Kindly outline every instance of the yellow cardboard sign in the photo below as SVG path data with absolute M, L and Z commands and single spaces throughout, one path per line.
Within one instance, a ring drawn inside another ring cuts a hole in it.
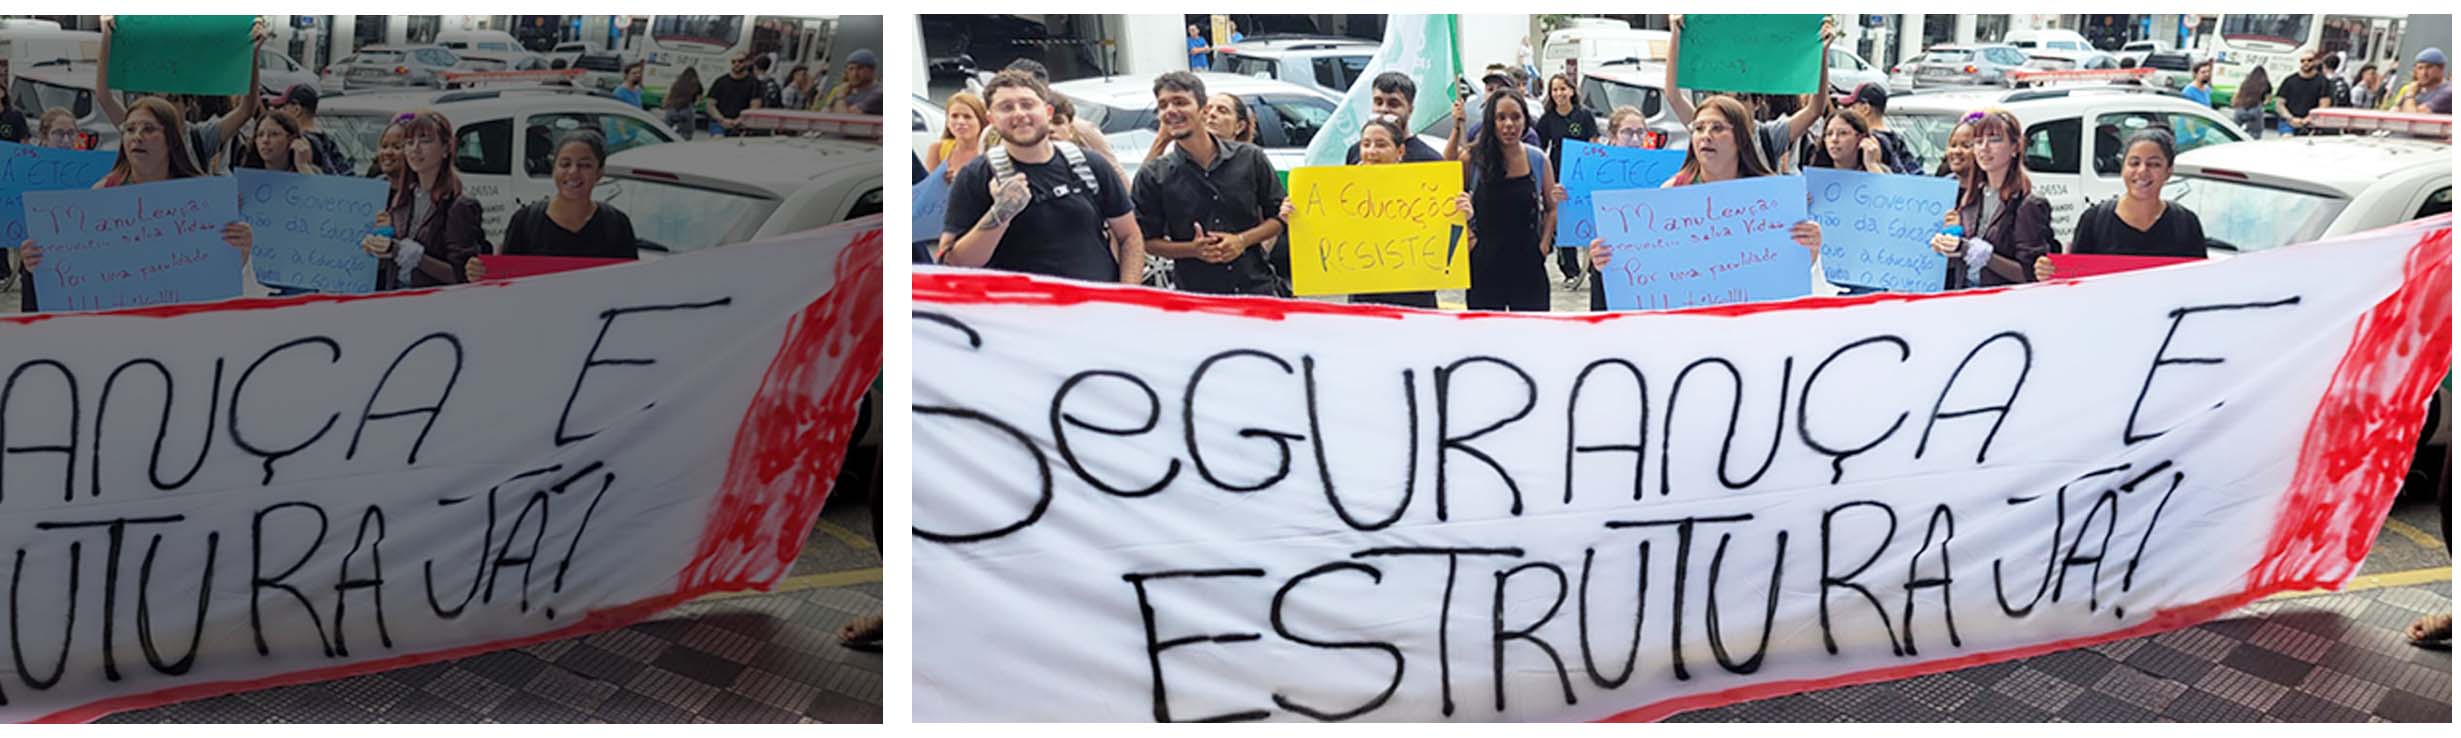
M 1293 289 L 1301 296 L 1465 289 L 1470 285 L 1466 219 L 1456 211 L 1455 199 L 1462 191 L 1462 164 L 1456 161 L 1406 164 L 1305 167 L 1290 171 L 1288 194 L 1293 210 L 1289 223 Z

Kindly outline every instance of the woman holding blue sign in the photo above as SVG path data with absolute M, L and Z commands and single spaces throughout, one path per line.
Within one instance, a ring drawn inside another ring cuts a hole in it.
M 2161 193 L 2170 176 L 2175 147 L 2170 131 L 2159 127 L 2140 130 L 2126 140 L 2121 174 L 2124 190 L 2120 197 L 2093 205 L 2080 216 L 2069 244 L 2068 253 L 2197 258 L 2206 258 L 2205 237 L 2199 218 L 2189 209 L 2163 199 Z M 2033 262 L 2037 280 L 2051 280 L 2056 270 L 2045 254 Z
M 147 96 L 128 104 L 120 126 L 120 154 L 111 171 L 92 188 L 101 189 L 206 176 L 187 148 L 189 133 L 177 109 L 162 97 Z M 225 225 L 220 234 L 224 243 L 241 250 L 243 262 L 253 245 L 253 229 L 243 220 L 235 220 Z M 29 238 L 19 248 L 24 267 L 31 275 L 43 259 L 42 248 Z M 21 295 L 21 312 L 39 312 L 35 282 L 30 279 L 24 283 Z
M 1728 181 L 1750 177 L 1775 176 L 1763 158 L 1754 152 L 1747 138 L 1754 129 L 1748 108 L 1734 97 L 1717 94 L 1701 101 L 1691 122 L 1689 150 L 1682 168 L 1661 187 L 1667 188 Z M 1790 228 L 1791 239 L 1817 256 L 1822 242 L 1822 232 L 1817 222 L 1806 219 Z M 1592 267 L 1597 270 L 1607 270 L 1612 254 L 1601 236 L 1588 245 Z M 1594 299 L 1593 305 L 1603 309 L 1600 299 Z
M 603 173 L 606 152 L 603 139 L 597 132 L 584 129 L 567 133 L 557 142 L 553 167 L 554 194 L 551 198 L 526 205 L 510 217 L 497 254 L 626 259 L 638 259 L 635 234 L 628 217 L 616 208 L 596 201 L 591 197 Z M 470 281 L 481 281 L 487 272 L 483 257 L 469 260 L 464 271 Z
M 1471 145 L 1467 157 L 1470 199 L 1480 216 L 1471 220 L 1470 262 L 1471 282 L 1466 298 L 1469 309 L 1543 312 L 1551 309 L 1545 262 L 1553 247 L 1555 206 L 1545 195 L 1555 184 L 1544 149 L 1520 141 L 1528 125 L 1525 103 L 1517 94 L 1506 88 L 1490 96 L 1485 106 L 1482 135 Z
M 1932 238 L 1933 249 L 1950 259 L 1946 289 L 1961 289 L 1972 286 L 1996 286 L 2034 281 L 2033 263 L 2056 247 L 2048 199 L 2034 192 L 2021 159 L 2023 126 L 2009 111 L 1985 110 L 1974 124 L 1973 160 L 1981 175 L 1969 184 L 1947 223 L 1964 225 L 1958 233 L 1939 233 Z
M 452 284 L 463 282 L 464 268 L 473 256 L 487 249 L 480 202 L 465 194 L 450 149 L 454 140 L 452 124 L 434 110 L 421 110 L 403 115 L 404 143 L 402 158 L 405 175 L 396 179 L 393 196 L 386 212 L 378 214 L 378 231 L 363 238 L 361 247 L 370 255 L 393 262 L 394 269 L 378 269 L 378 291 Z

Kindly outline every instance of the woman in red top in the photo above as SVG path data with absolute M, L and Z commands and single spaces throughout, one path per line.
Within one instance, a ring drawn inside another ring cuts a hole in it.
M 92 189 L 150 183 L 204 176 L 187 149 L 187 128 L 176 108 L 164 98 L 147 96 L 130 103 L 120 126 L 119 155 L 113 167 Z M 220 233 L 224 242 L 241 251 L 243 264 L 252 247 L 252 228 L 243 220 L 227 223 Z M 34 275 L 42 259 L 42 249 L 31 238 L 21 244 L 20 253 L 27 272 Z M 29 279 L 24 283 L 21 295 L 21 312 L 38 312 L 35 280 Z
M 1748 108 L 1734 98 L 1718 94 L 1700 102 L 1690 125 L 1690 143 L 1685 162 L 1678 173 L 1661 186 L 1666 188 L 1774 175 L 1749 146 L 1754 145 L 1748 137 L 1754 129 Z M 1789 232 L 1793 240 L 1817 255 L 1823 239 L 1818 223 L 1807 219 L 1794 225 Z M 1600 237 L 1590 242 L 1589 253 L 1593 269 L 1607 270 L 1611 252 Z

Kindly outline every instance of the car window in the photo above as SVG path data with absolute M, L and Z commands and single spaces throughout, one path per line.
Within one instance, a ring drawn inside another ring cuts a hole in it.
M 1589 78 L 1585 80 L 1582 98 L 1584 103 L 1603 115 L 1619 106 L 1631 106 L 1640 110 L 1645 118 L 1656 119 L 1659 114 L 1663 99 L 1659 89 L 1615 82 L 1604 82 L 1598 78 Z M 1602 116 L 1600 122 L 1603 126 L 1605 121 Z
M 1319 85 L 1332 90 L 1347 90 L 1356 74 L 1356 70 L 1346 69 L 1341 57 L 1316 57 L 1312 62 L 1315 80 Z
M 883 189 L 873 189 L 860 196 L 844 218 L 848 220 L 879 214 L 884 210 Z
M 2108 113 L 2097 116 L 2092 140 L 2094 169 L 2096 174 L 2105 177 L 2115 177 L 2120 174 L 2125 158 L 2124 143 L 2129 137 L 2144 129 L 2166 127 L 2166 121 L 2158 114 L 2139 111 Z
M 1227 72 L 1239 75 L 1270 79 L 1276 77 L 1278 65 L 1275 61 L 1256 57 L 1234 55 L 1230 57 Z
M 2176 150 L 2183 153 L 2207 146 L 2240 140 L 2241 136 L 2234 130 L 2218 121 L 2190 114 L 2172 113 L 2167 116 L 2175 141 Z
M 1271 124 L 1265 115 L 1259 115 L 1257 121 L 1260 128 L 1259 143 L 1269 148 L 1284 147 L 1305 147 L 1335 112 L 1335 104 L 1317 97 L 1289 95 L 1272 95 L 1261 97 L 1262 106 L 1271 114 Z
M 458 58 L 447 52 L 436 49 L 425 49 L 417 52 L 417 58 L 422 64 L 439 67 L 450 67 L 457 63 Z
M 511 45 L 500 42 L 485 42 L 478 45 L 478 48 L 486 50 L 511 51 L 512 49 Z
M 2031 173 L 2075 174 L 2079 172 L 2079 143 L 2081 120 L 2072 118 L 2032 125 L 2027 129 L 2024 153 L 2024 165 Z
M 670 138 L 650 122 L 629 116 L 612 114 L 600 114 L 597 119 L 600 130 L 606 140 L 607 150 L 610 155 L 635 147 L 668 142 Z
M 918 133 L 925 133 L 929 132 L 927 122 L 920 110 L 911 110 L 913 124 L 912 131 Z
M 555 142 L 569 132 L 586 129 L 598 130 L 592 116 L 576 113 L 534 113 L 526 117 L 523 149 L 524 171 L 532 177 L 544 177 L 552 174 Z
M 2446 186 L 2431 194 L 2413 218 L 2424 218 L 2451 212 L 2452 191 L 2450 187 Z
M 2013 49 L 1998 48 L 1989 50 L 1990 57 L 2001 64 L 2010 65 L 2022 65 L 2026 59 L 2025 55 Z
M 463 126 L 458 133 L 455 151 L 455 166 L 463 174 L 510 175 L 512 154 L 512 122 L 507 118 Z

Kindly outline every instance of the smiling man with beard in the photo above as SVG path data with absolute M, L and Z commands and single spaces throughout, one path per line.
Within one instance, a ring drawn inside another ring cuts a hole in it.
M 953 266 L 982 267 L 1094 281 L 1139 282 L 1144 261 L 1143 241 L 1124 186 L 1112 166 L 1090 166 L 1088 155 L 1071 144 L 1051 140 L 1050 89 L 1038 79 L 1023 72 L 1007 71 L 995 76 L 983 89 L 993 128 L 1002 142 L 958 171 L 951 184 L 944 229 L 952 241 L 941 262 Z
M 1153 84 L 1160 135 L 1173 140 L 1173 149 L 1138 172 L 1134 192 L 1138 225 L 1148 236 L 1144 246 L 1152 253 L 1175 259 L 1176 284 L 1186 291 L 1216 294 L 1277 295 L 1279 290 L 1266 257 L 1285 225 L 1277 218 L 1284 192 L 1270 161 L 1260 148 L 1216 136 L 1203 127 L 1203 105 L 1208 96 L 1201 80 L 1186 71 L 1161 74 Z

